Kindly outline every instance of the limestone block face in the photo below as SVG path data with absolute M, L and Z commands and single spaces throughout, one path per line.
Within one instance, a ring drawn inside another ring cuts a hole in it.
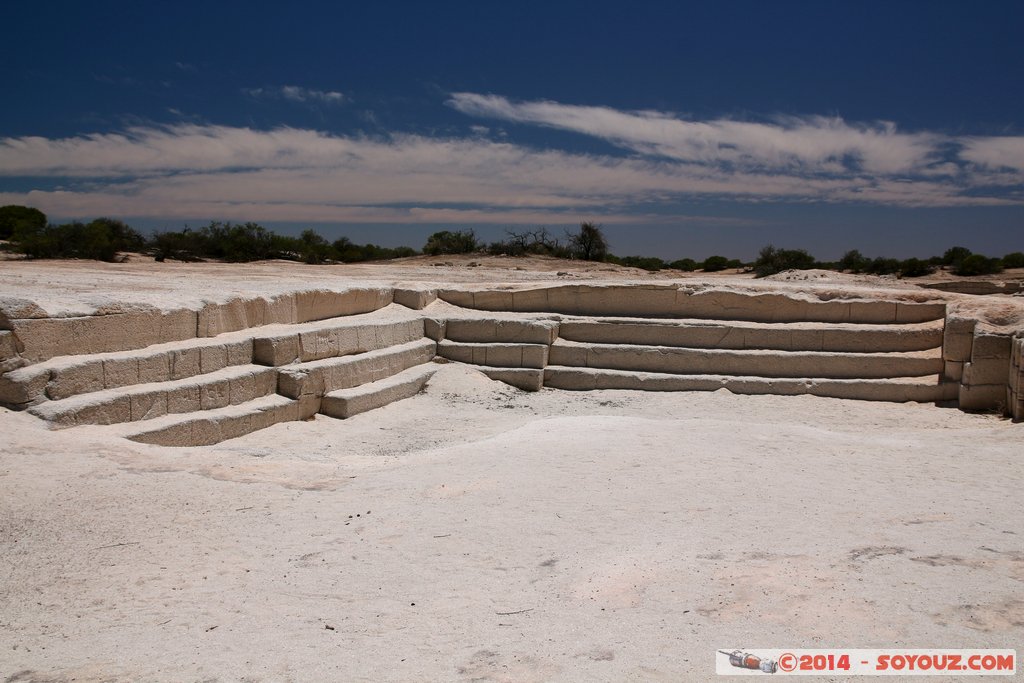
M 943 356 L 946 360 L 959 361 L 970 361 L 976 321 L 953 317 L 948 317 L 946 321 L 943 339 Z
M 526 368 L 502 368 L 478 367 L 481 372 L 492 380 L 500 381 L 526 391 L 538 391 L 543 387 L 544 371 L 540 369 Z
M 227 379 L 204 383 L 200 387 L 200 406 L 202 410 L 209 410 L 224 407 L 230 404 L 230 383 Z
M 171 354 L 167 353 L 160 353 L 149 356 L 140 357 L 138 360 L 138 374 L 140 383 L 163 382 L 170 380 L 170 368 Z
M 915 323 L 941 319 L 946 315 L 946 305 L 943 303 L 919 303 L 897 302 L 896 317 L 895 322 L 900 323 Z
M 159 320 L 160 326 L 159 343 L 192 339 L 196 337 L 198 315 L 196 311 L 185 309 L 176 310 L 162 313 Z
M 172 350 L 169 357 L 169 364 L 170 380 L 176 380 L 195 376 L 201 373 L 201 352 L 199 348 L 185 348 Z
M 62 419 L 58 419 L 58 424 L 69 426 L 76 424 L 82 424 L 105 425 L 122 423 L 131 421 L 131 398 L 127 395 L 123 395 L 110 400 L 83 405 L 73 412 L 66 414 L 70 424 L 66 424 Z
M 299 337 L 296 333 L 272 337 L 258 338 L 253 339 L 253 359 L 255 363 L 271 366 L 282 366 L 293 362 L 299 358 Z
M 131 386 L 139 383 L 139 362 L 137 357 L 131 356 L 127 356 L 119 358 L 111 358 L 102 360 L 102 368 L 104 380 L 104 387 L 108 389 Z
M 198 384 L 177 387 L 167 391 L 167 409 L 168 413 L 185 413 L 198 411 L 202 409 L 201 403 L 200 388 Z
M 393 294 L 394 302 L 415 310 L 421 310 L 437 299 L 437 290 L 429 289 L 424 290 L 396 288 Z
M 424 330 L 425 336 L 436 341 L 440 341 L 446 337 L 446 321 L 430 318 L 426 318 L 424 321 Z
M 962 380 L 964 369 L 964 363 L 957 361 L 944 361 L 944 371 L 943 376 L 946 380 L 958 382 Z
M 240 365 L 244 365 L 253 363 L 253 339 L 246 339 L 226 344 L 227 356 L 227 364 L 231 366 Z
M 489 319 L 460 319 L 455 318 L 447 320 L 445 336 L 454 341 L 490 343 L 495 342 L 516 342 L 540 344 L 552 344 L 558 335 L 558 323 L 554 321 L 532 321 Z
M 98 361 L 86 361 L 79 364 L 55 369 L 50 374 L 50 380 L 46 387 L 46 396 L 53 400 L 60 400 L 75 395 L 99 391 L 105 389 L 103 363 Z
M 222 345 L 206 346 L 200 348 L 200 369 L 203 374 L 214 372 L 226 368 L 228 363 L 228 355 L 226 346 Z
M 962 382 L 967 385 L 1006 384 L 1009 374 L 1009 366 L 1003 359 L 993 358 L 981 358 L 964 364 Z
M 132 421 L 136 421 L 150 419 L 162 416 L 168 414 L 167 391 L 153 391 L 142 394 L 133 394 L 131 397 L 131 417 Z
M 14 409 L 23 409 L 34 403 L 44 399 L 44 395 L 50 376 L 49 372 L 33 366 L 17 369 L 0 376 L 0 403 Z
M 1012 338 L 1008 335 L 999 335 L 976 332 L 973 342 L 971 356 L 971 360 L 986 359 L 1009 359 Z
M 310 368 L 306 369 L 283 369 L 278 373 L 277 382 L 277 393 L 290 398 L 297 399 L 310 395 L 322 396 L 324 392 L 324 372 L 322 368 Z
M 959 390 L 959 406 L 961 410 L 991 410 L 1006 406 L 1006 384 L 984 385 L 973 385 L 961 384 Z
M 451 304 L 465 308 L 477 308 L 475 301 L 474 292 L 470 292 L 452 289 L 438 289 L 437 294 L 438 298 Z M 508 294 L 508 302 L 511 303 L 511 296 Z
M 16 336 L 13 331 L 7 330 L 0 330 L 0 359 L 5 359 L 12 358 L 18 355 L 22 348 L 20 341 Z

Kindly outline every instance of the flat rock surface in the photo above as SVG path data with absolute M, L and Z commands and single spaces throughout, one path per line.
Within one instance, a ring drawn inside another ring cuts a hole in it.
M 0 680 L 64 681 L 490 680 L 710 680 L 716 647 L 1016 647 L 1024 636 L 1024 513 L 1020 505 L 1021 427 L 999 418 L 922 405 L 707 393 L 517 391 L 458 364 L 442 364 L 425 393 L 345 421 L 324 418 L 283 424 L 208 448 L 167 449 L 124 441 L 95 426 L 50 433 L 28 413 L 0 412 Z
M 51 431 L 31 414 L 0 409 L 0 681 L 382 681 L 711 680 L 715 649 L 741 647 L 1018 647 L 1024 638 L 1024 535 L 1022 426 L 994 416 L 923 405 L 715 393 L 520 391 L 450 362 L 414 397 L 342 421 L 326 418 L 284 423 L 206 448 L 164 448 L 126 441 L 104 426 Z M 421 257 L 393 263 L 339 266 L 45 262 L 0 262 L 0 289 L 24 311 L 68 316 L 140 305 L 170 309 L 306 289 L 381 286 L 521 287 L 542 284 L 635 282 L 871 298 L 875 293 L 922 295 L 913 283 L 837 274 L 755 281 L 738 274 L 685 276 L 541 259 Z M 928 293 L 959 306 L 993 309 L 1003 325 L 1020 325 L 1021 298 Z

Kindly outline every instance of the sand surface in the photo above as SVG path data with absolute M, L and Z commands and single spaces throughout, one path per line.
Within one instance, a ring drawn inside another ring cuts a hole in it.
M 925 405 L 713 393 L 520 391 L 452 362 L 442 365 L 424 393 L 342 422 L 328 418 L 286 423 L 211 447 L 168 449 L 114 439 L 100 426 L 52 432 L 29 413 L 0 412 L 0 681 L 626 681 L 704 681 L 714 678 L 714 649 L 773 647 L 1017 647 L 1024 639 L 1024 424 Z M 241 286 L 255 286 L 244 270 L 231 273 Z M 0 279 L 18 280 L 5 265 Z

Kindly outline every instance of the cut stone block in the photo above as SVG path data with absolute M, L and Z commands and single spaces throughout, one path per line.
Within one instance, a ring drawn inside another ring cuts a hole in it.
M 971 360 L 988 359 L 1008 359 L 1010 356 L 1010 352 L 1012 337 L 1008 335 L 1000 335 L 981 333 L 976 333 L 973 340 L 971 355 Z
M 437 369 L 434 364 L 425 364 L 405 370 L 387 378 L 352 388 L 330 392 L 322 398 L 320 410 L 322 414 L 337 418 L 347 418 L 413 396 L 421 390 Z
M 713 391 L 724 388 L 736 394 L 811 395 L 836 398 L 898 402 L 938 402 L 956 398 L 957 384 L 941 383 L 938 375 L 918 378 L 870 379 L 784 378 L 751 377 L 715 375 L 680 375 L 555 366 L 545 368 L 544 386 L 569 390 L 624 389 L 655 391 Z
M 205 346 L 200 348 L 200 370 L 202 374 L 214 372 L 227 367 L 228 363 L 228 356 L 227 347 L 223 345 L 217 345 L 215 346 Z
M 837 353 L 825 352 L 745 351 L 648 346 L 584 344 L 559 340 L 550 349 L 548 362 L 553 365 L 572 366 L 693 375 L 743 375 L 767 377 L 816 377 L 841 379 L 878 378 L 933 375 L 943 372 L 943 362 L 937 350 L 920 352 L 896 353 Z
M 0 359 L 6 359 L 18 356 L 21 349 L 20 342 L 13 332 L 8 330 L 0 330 Z
M 957 361 L 967 361 L 971 359 L 972 346 L 976 321 L 955 317 L 946 318 L 943 346 L 943 357 L 948 360 Z
M 177 380 L 192 377 L 201 373 L 201 350 L 198 348 L 187 348 L 172 350 L 169 357 L 170 380 Z
M 626 319 L 561 321 L 557 335 L 564 340 L 610 344 L 624 344 L 741 350 L 750 349 L 805 351 L 862 352 L 914 351 L 931 349 L 943 345 L 942 321 L 901 325 L 882 325 L 815 323 L 781 324 L 745 322 L 679 321 L 666 321 Z
M 965 363 L 962 383 L 969 385 L 980 385 L 995 384 L 1006 385 L 1009 377 L 1009 364 L 1007 359 L 989 358 L 985 358 Z
M 276 395 L 270 395 L 242 404 L 196 414 L 167 416 L 150 421 L 144 431 L 132 433 L 127 438 L 137 442 L 164 446 L 179 447 L 208 445 L 256 431 L 280 422 L 300 419 L 298 412 L 298 402 Z
M 957 361 L 944 361 L 944 371 L 943 375 L 946 380 L 959 382 L 963 376 L 964 363 Z
M 499 319 L 467 319 L 451 318 L 446 321 L 445 337 L 453 341 L 476 343 L 528 343 L 550 345 L 558 336 L 559 322 L 548 320 L 539 320 L 535 321 Z
M 104 370 L 102 362 L 97 362 L 83 359 L 82 363 L 54 369 L 50 373 L 50 379 L 46 388 L 46 396 L 53 400 L 60 400 L 75 395 L 103 390 L 105 386 L 104 379 Z
M 544 370 L 531 368 L 501 368 L 481 366 L 473 366 L 479 371 L 490 379 L 501 382 L 526 391 L 539 391 L 543 386 Z
M 991 385 L 968 385 L 960 384 L 959 389 L 959 406 L 961 410 L 1002 410 L 1006 408 L 1006 385 L 1004 383 Z
M 437 355 L 456 361 L 484 366 L 542 368 L 547 364 L 549 346 L 540 344 L 466 343 L 443 340 L 437 344 Z
M 140 380 L 138 358 L 130 355 L 120 357 L 102 359 L 103 387 L 108 388 L 120 387 L 138 384 Z
M 0 376 L 0 403 L 12 409 L 19 410 L 45 399 L 45 392 L 50 376 L 50 372 L 36 366 L 29 366 L 17 369 Z
M 395 288 L 393 294 L 394 302 L 415 310 L 421 310 L 437 299 L 437 294 L 436 290 L 428 289 L 424 290 Z
M 445 338 L 446 328 L 446 320 L 427 318 L 424 321 L 424 332 L 426 336 L 435 341 L 439 341 Z
M 382 379 L 411 367 L 431 361 L 436 354 L 436 342 L 422 338 L 405 344 L 355 355 L 318 360 L 282 369 L 278 381 L 278 392 L 291 398 L 298 398 L 305 395 L 315 395 L 352 387 Z

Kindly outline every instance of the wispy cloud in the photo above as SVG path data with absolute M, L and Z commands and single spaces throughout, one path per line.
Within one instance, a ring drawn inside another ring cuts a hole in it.
M 729 164 L 747 169 L 795 172 L 830 172 L 905 173 L 919 171 L 941 161 L 934 154 L 946 137 L 937 134 L 899 132 L 894 123 L 850 124 L 837 117 L 778 117 L 769 124 L 722 119 L 704 121 L 687 121 L 664 112 L 648 111 L 627 112 L 604 107 L 568 105 L 547 101 L 515 103 L 502 96 L 455 92 L 449 100 L 450 106 L 467 115 L 552 127 L 596 137 L 641 154 L 685 162 Z
M 341 104 L 345 98 L 342 92 L 318 90 L 292 85 L 252 88 L 243 89 L 243 92 L 255 98 L 272 99 L 281 99 L 295 102 L 308 103 Z
M 462 138 L 396 134 L 375 137 L 333 135 L 321 131 L 283 127 L 270 130 L 184 123 L 168 126 L 138 126 L 115 133 L 60 138 L 22 137 L 0 139 L 0 176 L 58 178 L 64 189 L 1 194 L 0 202 L 31 204 L 57 216 L 114 215 L 343 222 L 572 223 L 584 216 L 609 222 L 677 222 L 689 219 L 681 204 L 695 199 L 724 198 L 735 201 L 862 203 L 911 207 L 1021 205 L 1024 187 L 1024 138 L 957 138 L 933 133 L 903 133 L 890 124 L 851 124 L 838 119 L 811 117 L 751 123 L 722 120 L 694 122 L 655 112 L 627 112 L 546 102 L 517 104 L 496 96 L 458 94 L 450 105 L 471 115 L 571 130 L 619 145 L 623 153 L 586 154 L 554 148 L 543 149 L 493 138 L 477 125 Z

